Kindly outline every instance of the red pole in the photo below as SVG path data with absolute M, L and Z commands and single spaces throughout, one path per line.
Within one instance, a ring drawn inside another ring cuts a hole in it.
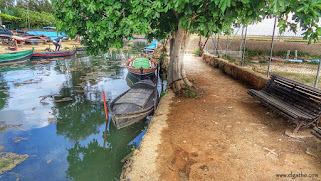
M 105 96 L 105 92 L 103 90 L 103 94 L 104 106 L 106 118 L 106 124 L 104 136 L 104 141 L 103 148 L 105 148 L 106 140 L 107 129 L 108 123 L 108 112 L 106 102 Z
M 103 90 L 103 95 L 104 105 L 106 117 L 107 122 L 108 120 L 108 112 L 106 102 L 105 96 L 105 92 Z

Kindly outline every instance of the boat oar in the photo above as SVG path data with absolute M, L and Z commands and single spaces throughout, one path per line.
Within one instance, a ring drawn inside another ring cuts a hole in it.
M 108 112 L 106 102 L 105 93 L 103 90 L 103 96 L 104 106 L 106 118 L 106 124 L 104 136 L 104 143 L 103 147 L 105 148 L 106 140 L 107 133 L 108 119 Z

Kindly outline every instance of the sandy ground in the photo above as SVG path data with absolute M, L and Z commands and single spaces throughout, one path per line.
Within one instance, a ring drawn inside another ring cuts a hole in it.
M 52 42 L 46 42 L 45 44 L 33 45 L 22 44 L 18 45 L 18 51 L 30 50 L 33 46 L 35 48 L 34 52 L 44 52 L 46 48 L 49 48 L 53 50 L 55 49 L 55 47 Z M 64 40 L 62 43 L 62 48 L 59 50 L 63 51 L 69 49 L 67 50 L 71 50 L 75 49 L 76 46 L 79 47 L 83 46 L 80 43 L 73 40 Z M 10 53 L 14 51 L 8 50 L 8 45 L 2 45 L 0 42 L 0 54 L 5 53 Z
M 168 126 L 162 128 L 161 142 L 156 149 L 152 142 L 150 146 L 156 150 L 156 154 L 144 151 L 145 147 L 140 149 L 140 159 L 134 156 L 133 160 L 152 167 L 157 169 L 153 172 L 141 171 L 133 165 L 135 177 L 126 177 L 130 180 L 292 180 L 292 178 L 278 178 L 275 174 L 295 174 L 299 173 L 306 174 L 318 174 L 319 178 L 303 178 L 303 180 L 321 180 L 321 158 L 316 158 L 306 154 L 307 148 L 321 145 L 314 137 L 301 139 L 291 138 L 284 134 L 285 130 L 289 129 L 293 130 L 293 127 L 280 117 L 270 112 L 256 100 L 247 94 L 248 87 L 224 74 L 218 69 L 214 69 L 202 62 L 200 58 L 192 55 L 185 55 L 185 65 L 189 78 L 195 80 L 197 86 L 206 90 L 207 94 L 201 98 L 194 99 L 175 96 L 170 106 L 170 110 L 166 120 Z M 148 138 L 147 134 L 144 139 Z

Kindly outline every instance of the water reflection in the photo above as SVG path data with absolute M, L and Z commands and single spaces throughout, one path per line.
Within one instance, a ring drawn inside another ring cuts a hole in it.
M 105 116 L 102 99 L 102 91 L 106 92 L 107 100 L 110 101 L 129 88 L 126 81 L 127 70 L 124 65 L 128 58 L 138 53 L 134 46 L 132 50 L 112 51 L 108 54 L 95 57 L 81 55 L 74 58 L 47 62 L 47 64 L 30 64 L 0 69 L 0 124 L 17 125 L 0 131 L 0 146 L 5 146 L 4 151 L 22 154 L 28 154 L 30 157 L 10 171 L 3 173 L 0 177 L 4 180 L 16 180 L 15 176 L 22 180 L 114 180 L 119 177 L 122 165 L 120 161 L 130 152 L 133 146 L 137 145 L 137 138 L 145 128 L 145 122 L 138 123 L 129 128 L 118 130 L 111 124 L 107 134 L 106 148 L 104 148 Z M 16 143 L 11 141 L 18 136 L 29 139 Z

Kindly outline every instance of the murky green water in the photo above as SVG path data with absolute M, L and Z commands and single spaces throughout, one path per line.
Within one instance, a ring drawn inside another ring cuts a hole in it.
M 126 60 L 137 52 L 124 51 L 111 53 L 97 57 L 89 57 L 85 55 L 78 55 L 76 58 L 52 61 L 47 64 L 27 64 L 4 68 L 0 68 L 0 124 L 2 128 L 0 132 L 0 146 L 4 146 L 3 152 L 11 152 L 19 154 L 28 154 L 29 158 L 11 170 L 0 174 L 0 180 L 14 180 L 18 178 L 22 181 L 27 180 L 49 181 L 77 180 L 118 180 L 122 167 L 121 160 L 131 152 L 132 148 L 138 145 L 146 127 L 146 123 L 142 122 L 126 129 L 118 130 L 112 124 L 108 125 L 106 145 L 104 149 L 104 135 L 106 124 L 104 109 L 102 99 L 102 91 L 106 91 L 106 97 L 109 102 L 114 98 L 129 88 L 130 80 L 126 81 L 127 69 L 123 66 Z M 17 136 L 28 139 L 18 142 L 13 142 Z

